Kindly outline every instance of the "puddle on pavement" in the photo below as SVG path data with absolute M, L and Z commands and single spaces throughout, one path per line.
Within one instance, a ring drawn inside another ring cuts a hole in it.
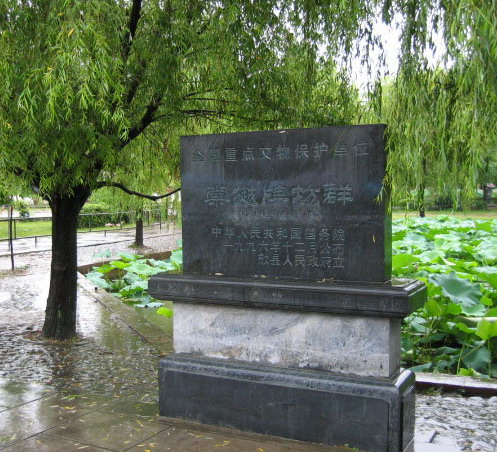
M 47 383 L 64 390 L 87 389 L 110 394 L 121 394 L 127 391 L 150 392 L 148 388 L 156 387 L 158 361 L 160 357 L 156 350 L 131 331 L 128 326 L 118 321 L 100 304 L 80 291 L 78 297 L 77 331 L 85 340 L 68 345 L 47 344 L 42 341 L 25 339 L 26 333 L 32 333 L 42 329 L 49 281 L 48 262 L 44 256 L 31 256 L 32 261 L 28 270 L 21 278 L 14 275 L 0 279 L 0 371 L 0 376 L 21 381 Z
M 173 333 L 173 317 L 169 318 L 156 313 L 157 308 L 138 308 L 134 307 L 135 311 L 139 313 L 143 318 L 143 319 L 161 329 L 164 333 L 170 337 L 172 337 Z M 169 309 L 174 311 L 173 302 L 169 301 L 163 301 L 163 306 Z

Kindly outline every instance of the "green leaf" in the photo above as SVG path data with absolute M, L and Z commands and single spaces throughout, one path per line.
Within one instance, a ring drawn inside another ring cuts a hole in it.
M 476 328 L 472 328 L 461 322 L 460 322 L 456 324 L 456 327 L 463 332 L 469 334 L 474 334 L 476 330 Z
M 482 242 L 476 251 L 476 256 L 480 258 L 483 261 L 489 264 L 493 264 L 497 262 L 497 248 L 495 243 L 490 243 L 492 244 Z
M 459 305 L 451 302 L 447 304 L 447 312 L 448 314 L 457 315 L 462 313 L 462 307 Z
M 414 372 L 421 372 L 430 370 L 432 366 L 432 363 L 424 363 L 426 364 L 417 365 L 410 368 L 407 370 L 410 370 Z
M 490 321 L 484 318 L 483 318 L 478 322 L 475 334 L 482 339 L 486 341 L 493 337 L 497 337 L 497 321 Z
M 482 305 L 489 306 L 493 306 L 493 300 L 486 295 L 483 295 L 481 299 L 480 298 L 480 302 Z
M 122 252 L 124 253 L 119 253 L 119 255 L 123 261 L 127 262 L 131 262 L 144 257 L 143 256 L 136 254 L 126 253 Z
M 139 289 L 143 291 L 149 290 L 148 289 L 148 281 L 146 280 L 141 280 L 133 283 L 129 286 L 132 289 Z
M 125 281 L 121 279 L 116 279 L 118 280 L 111 281 L 110 284 L 110 289 L 113 291 L 119 291 L 126 286 L 126 282 Z
M 104 274 L 114 269 L 114 268 L 112 265 L 108 264 L 104 264 L 102 265 L 97 267 L 93 267 L 95 268 L 97 272 Z
M 454 355 L 459 354 L 459 349 L 453 348 L 454 347 L 449 347 L 443 346 L 445 347 L 440 347 L 436 349 L 434 351 L 437 356 L 440 355 L 445 355 L 449 356 L 450 355 Z
M 467 367 L 473 369 L 477 371 L 481 371 L 487 369 L 491 359 L 490 353 L 488 349 L 480 346 L 472 349 L 463 355 L 462 360 Z
M 175 264 L 180 267 L 182 266 L 183 262 L 183 253 L 182 249 L 176 249 L 178 250 L 174 250 L 171 254 L 170 260 Z
M 463 308 L 463 313 L 466 315 L 475 317 L 484 316 L 487 308 L 482 304 L 478 304 L 480 305 L 474 305 L 469 307 Z
M 127 272 L 124 276 L 123 280 L 124 279 L 130 285 L 138 281 L 141 281 L 142 279 L 143 278 L 139 275 L 135 273 L 133 273 Z
M 487 282 L 495 289 L 497 289 L 497 269 L 496 267 L 486 266 L 482 266 L 477 269 L 476 273 L 480 279 Z
M 489 221 L 475 221 L 475 228 L 480 231 L 485 231 L 491 233 L 493 230 L 493 223 Z
M 482 294 L 478 285 L 473 284 L 467 280 L 459 277 L 453 271 L 452 273 L 443 275 L 432 276 L 431 280 L 442 287 L 442 293 L 454 303 L 461 305 L 463 313 L 474 315 L 477 312 L 482 312 L 482 307 L 480 301 Z
M 159 268 L 163 270 L 168 271 L 176 270 L 178 268 L 169 260 L 170 259 L 161 261 L 162 260 L 149 259 L 148 262 L 155 267 Z
M 470 377 L 474 376 L 475 373 L 473 369 L 460 368 L 458 374 L 458 375 L 463 376 L 470 376 Z
M 145 275 L 149 276 L 159 272 L 162 270 L 141 262 L 131 262 L 129 266 L 127 267 L 127 271 L 130 272 L 135 273 L 139 275 Z
M 103 274 L 98 272 L 90 272 L 85 275 L 88 280 L 90 281 L 96 286 L 103 289 L 110 289 L 110 284 L 103 278 Z
M 169 318 L 173 316 L 173 311 L 169 309 L 164 307 L 160 307 L 156 312 L 158 314 L 163 316 Z
M 133 295 L 135 295 L 139 293 L 142 293 L 148 289 L 148 281 L 144 280 L 139 280 L 127 286 L 121 288 L 119 292 L 121 296 L 125 297 L 129 297 Z
M 426 263 L 443 263 L 442 257 L 443 259 L 445 256 L 445 252 L 441 250 L 431 250 L 419 254 L 417 256 L 420 261 Z
M 438 317 L 442 315 L 443 314 L 443 310 L 441 306 L 433 299 L 431 299 L 425 303 L 424 307 L 428 314 L 433 317 Z
M 113 261 L 109 263 L 111 264 L 110 265 L 118 269 L 123 269 L 129 266 L 130 265 L 128 262 L 120 261 Z
M 418 259 L 416 256 L 409 254 L 405 253 L 407 254 L 401 254 L 393 255 L 392 258 L 392 267 L 393 271 L 397 271 L 402 268 L 406 267 L 418 261 Z

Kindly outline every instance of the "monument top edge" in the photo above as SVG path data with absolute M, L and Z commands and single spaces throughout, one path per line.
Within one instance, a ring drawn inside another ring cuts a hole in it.
M 322 131 L 329 130 L 352 130 L 377 128 L 385 130 L 388 126 L 383 123 L 376 123 L 372 124 L 344 125 L 329 125 L 316 127 L 302 128 L 292 128 L 274 129 L 234 132 L 220 133 L 206 134 L 184 135 L 180 136 L 181 140 L 204 137 L 228 136 L 226 135 L 235 136 L 248 136 L 254 134 L 269 134 L 269 135 L 290 133 L 293 132 L 312 132 L 320 130 Z

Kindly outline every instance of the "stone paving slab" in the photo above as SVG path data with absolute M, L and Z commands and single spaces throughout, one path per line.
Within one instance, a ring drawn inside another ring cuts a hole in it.
M 54 388 L 45 385 L 14 382 L 1 379 L 0 384 L 0 400 L 9 403 L 9 407 L 0 412 L 0 449 L 41 433 L 62 423 L 89 413 L 99 407 L 104 407 L 114 399 L 96 395 L 78 395 L 60 392 L 55 392 Z
M 54 389 L 41 384 L 20 382 L 8 380 L 0 380 L 0 396 L 1 406 L 5 409 L 12 408 L 46 397 L 51 394 L 56 393 Z
M 122 414 L 113 414 L 105 412 L 94 411 L 77 419 L 73 419 L 46 432 L 51 436 L 89 444 L 98 447 L 115 451 L 124 451 L 146 440 L 150 437 L 170 427 L 168 425 L 148 420 L 142 420 L 126 416 Z
M 93 452 L 108 451 L 108 449 L 99 448 L 91 445 L 55 437 L 43 434 L 41 434 L 20 442 L 12 446 L 2 449 L 2 452 L 63 452 L 74 451 Z
M 156 452 L 174 451 L 183 452 L 197 451 L 208 452 L 214 451 L 231 452 L 249 451 L 262 452 L 352 452 L 349 447 L 335 447 L 318 444 L 297 442 L 269 436 L 243 433 L 239 431 L 219 428 L 206 428 L 198 424 L 184 423 L 183 426 L 175 425 L 151 437 L 129 450 L 135 452 L 149 450 Z

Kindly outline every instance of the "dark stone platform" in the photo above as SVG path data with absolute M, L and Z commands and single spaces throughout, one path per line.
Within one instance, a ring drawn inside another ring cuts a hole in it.
M 283 309 L 327 313 L 395 318 L 403 318 L 423 304 L 426 299 L 426 286 L 417 280 L 399 280 L 389 284 L 377 284 L 312 282 L 266 278 L 239 278 L 222 276 L 178 275 L 163 273 L 152 277 L 149 282 L 149 294 L 155 298 L 184 302 L 278 309 Z
M 177 354 L 161 359 L 159 373 L 160 415 L 180 418 L 203 423 L 237 428 L 243 430 L 332 445 L 344 445 L 377 452 L 413 452 L 414 424 L 414 373 L 405 370 L 394 379 L 361 378 L 335 375 L 329 372 L 281 368 Z

